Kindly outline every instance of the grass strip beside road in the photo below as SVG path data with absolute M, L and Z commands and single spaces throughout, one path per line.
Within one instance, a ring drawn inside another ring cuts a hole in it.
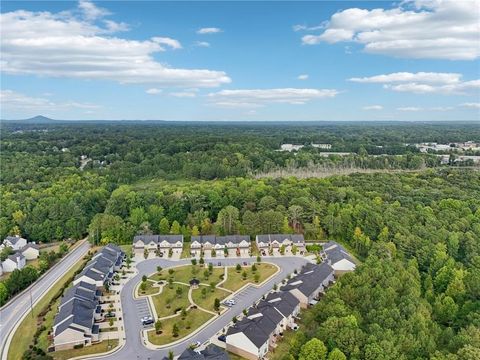
M 253 273 L 251 266 L 242 266 L 240 271 L 238 273 L 235 267 L 229 267 L 228 270 L 227 280 L 220 286 L 224 288 L 232 291 L 236 291 L 245 285 L 249 283 L 256 284 L 260 284 L 264 281 L 271 277 L 277 271 L 277 267 L 270 263 L 256 263 L 257 270 Z M 255 282 L 254 278 L 256 273 L 260 274 L 258 282 Z M 244 271 L 248 274 L 244 281 L 242 274 Z
M 46 292 L 33 308 L 33 319 L 31 313 L 31 312 L 24 318 L 15 332 L 11 344 L 16 346 L 10 346 L 9 349 L 7 359 L 10 360 L 17 360 L 22 358 L 23 354 L 29 347 L 33 340 L 34 335 L 37 330 L 37 316 L 45 309 L 55 296 L 70 279 L 74 276 L 75 272 L 81 268 L 84 264 L 83 260 L 80 260 L 59 280 Z
M 80 349 L 73 349 L 57 351 L 49 354 L 49 355 L 53 356 L 55 360 L 65 360 L 70 359 L 75 357 L 84 356 L 102 353 L 109 351 L 118 346 L 118 339 L 113 339 L 109 340 L 105 340 L 97 344 L 92 345 L 84 347 Z

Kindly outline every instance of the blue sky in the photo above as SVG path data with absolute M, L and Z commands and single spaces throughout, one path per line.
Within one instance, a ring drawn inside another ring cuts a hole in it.
M 194 2 L 62 1 L 44 2 L 2 1 L 2 30 L 1 117 L 6 119 L 31 117 L 38 114 L 61 119 L 261 120 L 268 121 L 347 120 L 479 120 L 480 104 L 479 55 L 479 1 L 416 0 L 401 2 L 360 1 L 308 2 Z

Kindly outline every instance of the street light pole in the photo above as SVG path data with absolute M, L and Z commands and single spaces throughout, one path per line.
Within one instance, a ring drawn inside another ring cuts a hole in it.
M 31 311 L 32 319 L 34 318 L 33 309 L 33 303 L 32 296 L 31 287 L 29 292 L 30 296 L 30 301 Z

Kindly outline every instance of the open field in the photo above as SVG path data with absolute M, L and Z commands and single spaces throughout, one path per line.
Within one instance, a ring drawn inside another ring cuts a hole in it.
M 187 312 L 186 318 L 183 321 L 180 315 L 176 317 L 170 318 L 162 321 L 162 333 L 157 335 L 154 330 L 148 332 L 148 338 L 150 342 L 156 345 L 164 345 L 178 340 L 186 336 L 194 331 L 203 324 L 213 317 L 213 315 L 197 309 L 192 309 Z M 172 334 L 174 324 L 177 324 L 178 328 L 178 336 L 174 337 Z
M 200 265 L 186 265 L 184 266 L 172 268 L 173 274 L 169 274 L 168 270 L 163 270 L 159 273 L 150 276 L 150 279 L 157 281 L 163 280 L 164 281 L 168 281 L 169 278 L 172 278 L 174 282 L 180 282 L 188 284 L 190 280 L 194 277 L 198 279 L 202 282 L 210 284 L 212 282 L 218 284 L 221 280 L 220 276 L 224 274 L 224 267 L 214 267 L 211 274 L 206 278 L 204 273 L 207 268 Z
M 241 271 L 239 272 L 233 267 L 229 267 L 228 270 L 227 280 L 220 286 L 227 289 L 232 291 L 236 291 L 246 284 L 251 283 L 255 284 L 256 283 L 260 284 L 274 274 L 278 270 L 273 264 L 265 263 L 256 264 L 257 269 L 256 272 L 253 272 L 251 266 L 242 267 Z M 255 282 L 255 273 L 258 273 L 260 276 L 258 282 Z M 248 274 L 245 280 L 243 279 L 242 274 L 244 271 Z
M 211 291 L 210 287 L 200 286 L 199 288 L 192 291 L 192 297 L 195 304 L 202 308 L 207 310 L 214 311 L 214 301 L 216 297 L 221 301 L 229 295 L 231 294 L 226 291 L 221 289 L 215 288 L 213 292 Z M 204 298 L 201 292 L 204 287 L 207 291 L 206 297 Z
M 169 288 L 168 284 L 166 284 L 163 289 L 161 294 L 156 295 L 152 297 L 153 302 L 157 313 L 158 317 L 162 317 L 169 316 L 175 314 L 175 310 L 188 307 L 190 304 L 188 300 L 188 293 L 189 287 L 184 285 L 178 284 L 173 284 L 173 289 Z M 179 287 L 183 290 L 182 294 L 179 297 L 176 293 L 177 288 Z

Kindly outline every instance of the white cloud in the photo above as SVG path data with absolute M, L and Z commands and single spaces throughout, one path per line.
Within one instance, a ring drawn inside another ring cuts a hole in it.
M 147 94 L 154 95 L 160 94 L 163 91 L 160 89 L 154 88 L 150 88 L 145 91 Z
M 208 27 L 206 28 L 201 28 L 197 30 L 197 34 L 211 34 L 223 32 L 222 31 L 220 28 L 214 27 Z
M 198 41 L 196 42 L 195 42 L 194 46 L 201 47 L 210 47 L 210 43 L 205 41 Z
M 462 75 L 457 73 L 445 73 L 423 72 L 412 73 L 408 72 L 396 72 L 398 73 L 383 74 L 369 77 L 353 78 L 347 80 L 360 83 L 376 83 L 383 84 L 384 88 L 399 92 L 407 92 L 419 94 L 443 94 L 447 95 L 452 94 L 462 95 L 476 89 L 480 88 L 480 80 L 461 81 Z
M 0 90 L 0 103 L 2 107 L 7 110 L 27 110 L 36 113 L 40 113 L 43 111 L 56 111 L 62 109 L 71 108 L 92 110 L 101 108 L 101 106 L 89 103 L 83 103 L 74 101 L 60 102 L 55 102 L 49 99 L 38 97 L 31 97 L 15 91 L 6 89 L 7 90 Z
M 469 102 L 467 103 L 463 103 L 459 105 L 459 106 L 463 107 L 476 109 L 480 109 L 480 103 Z
M 410 106 L 412 107 L 401 107 L 397 108 L 398 111 L 411 112 L 417 112 L 422 110 L 422 108 L 418 107 L 414 107 Z
M 383 108 L 383 106 L 379 105 L 371 105 L 367 106 L 364 106 L 362 109 L 367 111 L 372 110 L 378 111 L 376 110 L 382 110 Z
M 0 14 L 0 25 L 2 32 L 0 43 L 2 55 L 1 64 L 2 72 L 10 74 L 26 74 L 50 77 L 67 77 L 71 78 L 112 80 L 121 83 L 140 83 L 165 86 L 196 87 L 214 87 L 231 81 L 224 71 L 215 71 L 204 69 L 186 69 L 170 67 L 154 59 L 153 54 L 166 50 L 163 46 L 174 48 L 180 47 L 179 41 L 163 37 L 155 37 L 145 40 L 133 40 L 112 36 L 105 36 L 112 28 L 97 25 L 101 19 L 90 21 L 67 12 L 57 13 L 18 10 Z M 91 13 L 90 17 L 103 16 Z
M 331 98 L 336 96 L 339 92 L 334 89 L 315 89 L 283 88 L 278 88 L 274 89 L 256 89 L 234 90 L 223 90 L 218 92 L 207 94 L 213 104 L 222 107 L 236 107 L 243 108 L 250 107 L 254 108 L 264 106 L 273 103 L 283 103 L 299 105 L 304 104 L 314 99 Z
M 89 1 L 85 0 L 80 0 L 78 6 L 80 10 L 83 14 L 86 19 L 89 20 L 94 20 L 111 14 L 109 11 L 105 9 L 97 7 L 96 5 Z
M 406 0 L 401 2 L 399 6 L 391 9 L 378 8 L 370 10 L 355 8 L 351 8 L 338 12 L 331 17 L 326 26 L 326 30 L 318 35 L 309 34 L 302 37 L 303 44 L 312 45 L 322 42 L 333 43 L 348 41 L 357 43 L 364 46 L 364 50 L 369 53 L 388 55 L 398 57 L 461 60 L 474 60 L 480 56 L 480 44 L 478 37 L 480 30 L 480 0 L 463 1 L 451 0 Z
M 152 40 L 153 41 L 158 44 L 162 45 L 166 45 L 172 48 L 173 49 L 181 49 L 182 47 L 179 41 L 171 38 L 165 37 L 153 37 Z
M 446 84 L 453 83 L 458 83 L 462 75 L 457 73 L 446 73 L 424 72 L 411 73 L 409 72 L 396 72 L 398 73 L 383 74 L 369 77 L 355 78 L 350 78 L 349 81 L 363 83 L 386 83 L 409 82 L 436 83 Z
M 298 76 L 297 79 L 300 80 L 306 80 L 310 77 L 309 76 L 308 74 L 302 74 Z
M 319 25 L 311 26 L 303 25 L 299 24 L 292 26 L 293 31 L 297 32 L 300 31 L 312 31 L 319 30 L 325 28 L 325 27 L 327 23 L 325 22 Z
M 185 91 L 183 92 L 173 92 L 169 94 L 172 96 L 182 98 L 191 98 L 196 97 L 196 92 L 190 91 Z

